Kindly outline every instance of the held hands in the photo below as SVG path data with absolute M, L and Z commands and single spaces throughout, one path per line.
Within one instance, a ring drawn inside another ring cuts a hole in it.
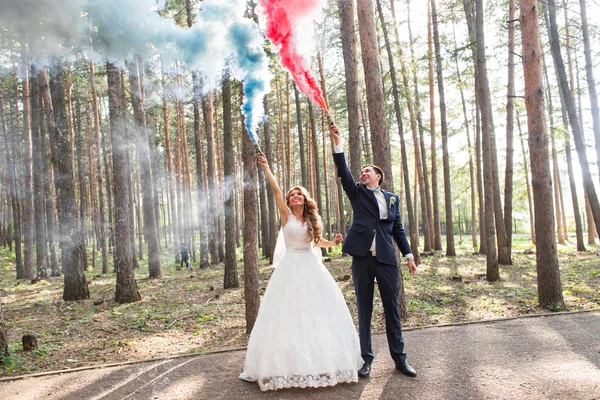
M 336 246 L 343 242 L 343 236 L 339 233 L 334 237 L 333 244 L 334 242 L 334 246 Z

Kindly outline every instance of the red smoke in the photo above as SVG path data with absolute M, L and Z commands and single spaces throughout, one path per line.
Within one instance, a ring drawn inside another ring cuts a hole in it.
M 293 26 L 296 21 L 312 13 L 321 7 L 322 0 L 258 0 L 266 19 L 266 35 L 277 49 L 278 47 L 282 65 L 289 70 L 300 91 L 316 102 L 327 112 L 327 108 L 321 90 L 315 78 L 306 66 L 308 63 L 297 51 L 294 44 L 294 37 Z

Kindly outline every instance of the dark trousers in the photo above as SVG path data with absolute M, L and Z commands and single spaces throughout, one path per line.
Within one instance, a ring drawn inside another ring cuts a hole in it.
M 183 258 L 182 256 L 180 264 L 180 268 L 182 268 L 184 263 L 186 266 L 186 268 L 190 268 L 189 257 Z
M 365 257 L 353 256 L 352 273 L 357 301 L 361 354 L 365 363 L 372 363 L 374 356 L 372 351 L 371 332 L 371 325 L 373 306 L 374 284 L 376 278 L 384 309 L 386 325 L 386 333 L 391 357 L 397 363 L 402 363 L 406 360 L 398 303 L 398 275 L 399 271 L 397 265 L 380 264 L 374 256 L 369 255 Z

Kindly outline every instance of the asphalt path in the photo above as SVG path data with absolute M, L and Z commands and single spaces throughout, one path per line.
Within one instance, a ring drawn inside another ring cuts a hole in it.
M 357 383 L 317 389 L 289 389 L 272 392 L 260 392 L 258 385 L 239 380 L 238 375 L 243 367 L 245 351 L 241 350 L 194 356 L 139 362 L 120 366 L 96 368 L 9 380 L 0 380 L 0 400 L 57 399 L 65 400 L 98 399 L 304 399 L 462 399 L 567 399 L 600 400 L 600 313 L 592 312 L 521 318 L 411 330 L 404 333 L 409 362 L 417 370 L 418 376 L 414 378 L 407 377 L 396 371 L 388 352 L 385 334 L 373 336 L 373 343 L 376 357 L 370 378 L 361 380 Z

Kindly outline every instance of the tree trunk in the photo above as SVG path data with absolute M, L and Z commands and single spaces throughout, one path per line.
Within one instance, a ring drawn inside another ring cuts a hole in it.
M 430 111 L 430 129 L 431 141 L 432 195 L 432 202 L 434 231 L 433 235 L 434 239 L 434 250 L 442 250 L 441 229 L 439 205 L 437 159 L 436 131 L 435 112 L 435 88 L 433 48 L 433 36 L 431 20 L 431 2 L 427 1 L 428 29 L 428 69 L 429 89 Z
M 269 263 L 273 263 L 273 255 L 277 238 L 277 215 L 274 195 L 271 186 L 266 184 L 267 200 L 267 206 L 269 233 L 267 239 Z M 263 100 L 263 104 L 264 112 L 266 117 L 263 126 L 265 135 L 264 138 L 264 146 L 263 150 L 270 161 L 272 158 L 272 150 L 270 128 L 270 121 L 269 110 L 268 95 L 266 95 Z M 277 153 L 279 157 L 282 153 Z M 234 162 L 232 158 L 232 163 Z
M 584 190 L 584 201 L 585 205 L 586 221 L 587 225 L 586 227 L 588 239 L 588 244 L 594 244 L 595 240 L 596 232 L 592 214 L 591 213 L 591 209 L 589 206 L 589 202 L 587 198 L 587 195 Z M 583 126 L 582 92 L 580 85 L 580 78 L 578 65 L 577 56 L 575 59 L 577 75 L 577 82 L 578 104 L 578 115 L 580 126 Z
M 391 164 L 390 142 L 386 126 L 385 113 L 385 105 L 380 64 L 373 5 L 372 0 L 357 0 L 358 22 L 366 89 L 369 124 L 371 135 L 371 145 L 373 153 L 373 163 L 378 165 L 388 174 L 383 184 L 383 188 L 393 192 L 394 188 Z M 411 225 L 410 229 L 414 229 Z
M 593 74 L 593 66 L 587 16 L 586 0 L 579 0 L 580 5 L 581 25 L 583 39 L 585 59 L 586 63 L 585 67 L 588 90 L 590 101 L 593 124 L 593 129 L 595 141 L 596 158 L 597 162 L 596 162 L 599 174 L 600 174 L 600 113 L 598 104 L 598 100 L 595 81 Z
M 390 75 L 394 100 L 394 106 L 400 139 L 401 148 L 404 184 L 405 190 L 406 206 L 408 211 L 411 242 L 411 248 L 416 264 L 420 265 L 420 258 L 418 244 L 418 236 L 419 232 L 417 215 L 413 210 L 412 196 L 410 188 L 410 179 L 408 165 L 408 159 L 406 147 L 406 143 L 404 139 L 404 130 L 400 105 L 400 97 L 397 84 L 392 52 L 380 0 L 376 0 L 377 8 L 383 31 L 384 39 L 390 67 Z M 415 144 L 415 159 L 418 167 L 420 163 L 420 155 L 416 133 L 416 127 L 413 131 L 413 140 Z M 422 209 L 424 217 L 423 221 L 423 225 L 425 229 L 425 234 L 428 235 L 428 226 L 427 219 L 426 208 L 424 205 Z M 422 175 L 418 171 L 417 175 L 422 179 Z M 425 199 L 423 190 L 421 200 Z M 415 198 L 417 193 L 415 190 Z
M 92 92 L 92 102 L 94 117 L 94 127 L 95 137 L 96 155 L 95 164 L 98 195 L 98 205 L 99 219 L 98 240 L 102 258 L 102 274 L 108 273 L 108 249 L 106 237 L 107 231 L 104 194 L 103 177 L 102 158 L 100 128 L 100 121 L 95 76 L 95 66 L 93 62 L 90 62 L 90 81 Z
M 444 184 L 446 223 L 446 256 L 455 256 L 456 254 L 454 243 L 454 235 L 452 211 L 452 198 L 450 182 L 450 171 L 448 141 L 448 130 L 446 118 L 446 108 L 442 69 L 442 63 L 440 45 L 440 40 L 438 30 L 436 4 L 435 0 L 431 0 L 431 12 L 434 41 L 436 57 L 436 66 L 438 89 L 440 104 L 440 119 L 442 138 Z
M 239 287 L 239 282 L 237 270 L 235 233 L 236 226 L 235 221 L 235 212 L 234 193 L 236 192 L 235 177 L 235 154 L 233 134 L 231 95 L 231 84 L 228 71 L 226 71 L 222 85 L 223 119 L 224 167 L 225 180 L 230 183 L 225 185 L 225 201 L 224 205 L 225 215 L 225 251 L 224 274 L 224 289 L 236 288 Z
M 48 250 L 46 238 L 46 226 L 44 204 L 44 188 L 43 181 L 42 158 L 45 156 L 42 154 L 41 137 L 44 131 L 41 126 L 43 119 L 40 93 L 38 84 L 34 81 L 38 73 L 36 68 L 32 66 L 31 73 L 33 79 L 30 86 L 31 90 L 31 121 L 32 143 L 33 171 L 33 186 L 35 230 L 37 277 L 43 279 L 48 278 L 47 263 L 47 254 Z
M 219 263 L 219 247 L 217 227 L 217 219 L 219 214 L 218 195 L 218 188 L 216 184 L 215 169 L 216 168 L 214 138 L 213 108 L 212 99 L 212 94 L 209 93 L 202 98 L 202 106 L 205 125 L 206 149 L 206 174 L 208 179 L 207 186 L 208 190 L 206 194 L 208 202 L 208 212 L 206 216 L 209 223 L 208 240 L 210 255 L 210 261 L 213 266 Z
M 340 13 L 340 34 L 342 45 L 342 51 L 344 63 L 345 81 L 348 127 L 349 147 L 349 157 L 350 169 L 354 176 L 358 176 L 360 171 L 361 163 L 360 128 L 360 104 L 359 81 L 357 38 L 355 28 L 355 8 L 354 1 L 338 0 L 338 6 Z M 321 79 L 324 82 L 323 76 Z
M 549 29 L 551 50 L 558 78 L 560 90 L 565 102 L 570 123 L 573 134 L 577 152 L 583 177 L 583 184 L 589 200 L 597 232 L 600 237 L 600 203 L 596 192 L 594 186 L 591 175 L 581 128 L 578 120 L 572 95 L 569 89 L 567 78 L 561 53 L 556 20 L 556 12 L 554 0 L 548 0 L 549 16 Z
M 419 133 L 420 150 L 423 180 L 422 186 L 425 194 L 425 199 L 420 202 L 426 206 L 428 225 L 427 229 L 429 236 L 429 240 L 425 236 L 425 242 L 429 241 L 428 252 L 435 248 L 434 227 L 431 191 L 424 133 L 424 129 L 421 112 L 421 107 L 420 96 L 418 87 L 419 83 L 417 76 L 417 63 L 414 62 L 415 58 L 413 42 L 414 42 L 410 20 L 411 21 L 410 0 L 407 0 L 407 23 L 409 38 L 409 45 L 412 63 L 411 72 L 413 76 L 414 96 L 414 100 L 412 99 L 410 91 L 408 87 L 408 81 L 404 58 L 400 49 L 401 62 L 405 86 L 406 88 L 405 92 L 407 104 L 409 105 L 409 113 L 411 117 L 411 124 L 416 122 Z M 400 43 L 400 37 L 398 32 L 394 2 L 392 0 L 390 4 L 392 15 L 395 34 L 397 43 Z M 426 248 L 428 243 L 425 243 Z
M 456 67 L 456 73 L 458 78 L 458 82 L 464 119 L 464 124 L 467 137 L 467 143 L 469 155 L 469 170 L 471 202 L 471 225 L 472 247 L 475 251 L 478 247 L 477 242 L 477 231 L 476 222 L 477 218 L 476 193 L 475 186 L 476 186 L 474 165 L 473 160 L 473 147 L 472 147 L 468 116 L 465 97 L 464 95 L 463 84 L 459 67 L 457 54 L 454 58 Z M 457 46 L 455 38 L 454 40 L 456 46 Z
M 535 214 L 536 246 L 536 261 L 538 284 L 538 296 L 540 306 L 546 308 L 559 306 L 564 309 L 564 303 L 562 295 L 559 268 L 554 231 L 554 220 L 552 210 L 552 194 L 544 104 L 542 80 L 542 52 L 540 37 L 537 0 L 520 0 L 520 22 L 522 38 L 522 47 L 525 88 L 525 102 L 527 111 L 529 144 L 532 172 L 532 180 Z
M 420 112 L 413 104 L 413 100 L 408 80 L 408 73 L 397 27 L 395 12 L 394 1 L 390 2 L 395 39 L 397 44 L 402 77 L 404 89 L 403 92 L 410 119 L 410 125 L 413 138 L 414 148 L 414 154 L 419 192 L 421 204 L 421 215 L 423 227 L 424 245 L 424 252 L 432 252 L 432 233 L 430 229 L 432 225 L 430 221 L 431 217 L 431 211 L 429 189 L 427 174 L 425 147 L 423 141 L 423 131 L 421 121 Z M 384 22 L 383 11 L 380 5 L 381 0 L 377 0 L 383 32 L 387 42 L 389 43 L 386 26 Z M 389 55 L 391 58 L 391 46 L 386 43 L 386 50 L 389 46 Z M 396 81 L 395 75 L 392 81 Z M 415 192 L 415 199 L 418 193 Z
M 8 171 L 8 176 L 10 188 L 10 196 L 13 219 L 13 234 L 15 245 L 15 257 L 16 279 L 25 279 L 24 273 L 22 253 L 21 216 L 17 186 L 15 165 L 16 159 L 13 145 L 14 141 L 10 139 L 4 110 L 3 96 L 0 93 L 0 125 L 2 125 L 2 130 L 5 142 L 5 148 L 6 164 Z
M 512 260 L 512 245 L 513 191 L 513 168 L 514 146 L 514 108 L 515 86 L 514 78 L 515 72 L 515 63 L 514 59 L 515 45 L 515 0 L 509 0 L 508 33 L 508 73 L 506 114 L 506 145 L 504 199 L 504 220 L 507 242 L 508 259 Z
M 133 247 L 131 241 L 131 216 L 130 198 L 127 185 L 130 168 L 127 155 L 128 147 L 125 124 L 126 124 L 123 100 L 121 93 L 120 71 L 112 64 L 107 63 L 107 77 L 112 149 L 113 183 L 115 218 L 116 267 L 117 277 L 116 282 L 115 301 L 122 304 L 135 302 L 141 300 L 141 296 L 138 290 L 134 272 L 134 257 L 132 253 Z
M 517 112 L 517 124 L 519 132 L 520 141 L 523 158 L 524 176 L 525 174 L 527 192 L 530 228 L 531 239 L 533 244 L 535 245 L 535 227 L 533 206 L 530 181 L 529 174 L 528 162 L 525 150 L 519 115 Z
M 144 107 L 142 100 L 142 93 L 139 75 L 139 71 L 137 63 L 130 63 L 128 68 L 129 74 L 130 91 L 136 125 L 136 145 L 138 150 L 138 154 L 141 173 L 141 181 L 143 201 L 143 225 L 144 237 L 148 247 L 148 262 L 149 278 L 159 278 L 162 276 L 160 255 L 160 247 L 158 237 L 158 232 L 153 194 L 154 194 L 150 152 Z
M 244 257 L 244 285 L 246 328 L 247 335 L 251 333 L 258 314 L 260 303 L 258 267 L 258 249 L 257 244 L 258 216 L 256 188 L 257 182 L 257 166 L 254 145 L 249 135 L 243 127 L 242 137 L 242 155 L 244 170 L 244 225 L 243 229 L 244 247 L 243 253 Z
M 304 134 L 302 126 L 302 115 L 300 95 L 296 85 L 294 83 L 294 90 L 296 109 L 297 128 L 298 134 L 299 148 L 300 158 L 301 180 L 301 185 L 305 187 L 305 188 L 309 188 L 308 171 L 306 156 L 305 151 L 305 143 Z M 295 184 L 291 184 L 290 187 L 294 185 Z
M 553 184 L 554 202 L 554 211 L 556 219 L 556 231 L 558 243 L 565 244 L 565 239 L 563 235 L 562 216 L 560 205 L 560 194 L 559 189 L 561 185 L 558 163 L 558 156 L 557 154 L 555 141 L 556 132 L 554 128 L 554 109 L 552 100 L 550 83 L 548 77 L 547 68 L 544 55 L 542 58 L 542 65 L 547 87 L 546 96 L 548 107 L 548 117 L 550 125 L 550 134 L 551 148 Z
M 83 158 L 85 153 L 83 149 L 83 135 L 81 123 L 81 106 L 80 101 L 76 101 L 75 111 L 76 121 L 74 121 L 77 125 L 77 133 L 75 136 L 75 129 L 73 129 L 73 138 L 76 142 L 77 164 L 77 177 L 79 196 L 79 233 L 84 252 L 82 261 L 84 271 L 88 270 L 87 248 L 87 244 L 85 232 L 86 227 L 87 193 L 83 167 Z
M 484 21 L 482 0 L 476 0 L 475 24 L 477 43 L 477 89 L 480 108 L 481 120 L 483 160 L 485 194 L 485 215 L 486 247 L 486 262 L 487 268 L 486 277 L 488 281 L 493 282 L 499 280 L 498 256 L 496 250 L 494 221 L 495 209 L 494 182 L 492 148 L 491 115 L 489 84 L 487 78 L 487 70 L 486 63 L 483 19 Z
M 172 162 L 171 145 L 168 112 L 168 103 L 167 98 L 166 79 L 163 71 L 161 82 L 163 93 L 162 99 L 163 113 L 163 122 L 165 141 L 165 154 L 168 185 L 168 189 L 170 216 L 170 221 L 169 230 L 171 231 L 173 239 L 173 245 L 172 250 L 175 257 L 176 264 L 179 264 L 180 260 L 179 243 L 180 245 L 179 227 L 177 220 L 177 212 L 176 195 L 174 181 L 175 180 Z
M 32 149 L 31 126 L 31 111 L 29 87 L 29 74 L 27 58 L 25 53 L 26 45 L 25 34 L 21 33 L 21 49 L 22 68 L 21 73 L 23 74 L 22 85 L 23 123 L 23 158 L 22 162 L 23 186 L 22 191 L 23 197 L 22 208 L 23 222 L 24 266 L 24 274 L 26 279 L 34 279 L 33 266 L 34 262 L 33 258 L 34 226 L 34 204 L 32 188 Z M 15 103 L 17 127 L 17 131 L 20 131 L 19 126 L 18 108 L 19 100 L 18 82 L 15 74 Z
M 61 260 L 64 276 L 64 286 L 63 297 L 64 301 L 89 299 L 89 290 L 84 272 L 84 260 L 85 254 L 77 222 L 77 216 L 73 173 L 72 156 L 73 151 L 70 136 L 68 132 L 67 109 L 65 102 L 64 74 L 60 65 L 55 65 L 56 74 L 50 82 L 50 88 L 48 87 L 46 73 L 39 73 L 41 90 L 47 115 L 52 153 L 52 159 L 55 171 L 54 176 L 54 182 L 56 190 L 56 201 L 58 214 L 60 238 Z M 50 98 L 50 90 L 52 94 Z
M 8 337 L 6 329 L 4 322 L 2 302 L 2 295 L 0 291 L 0 355 L 5 357 L 9 357 L 8 347 L 9 343 L 8 341 Z

